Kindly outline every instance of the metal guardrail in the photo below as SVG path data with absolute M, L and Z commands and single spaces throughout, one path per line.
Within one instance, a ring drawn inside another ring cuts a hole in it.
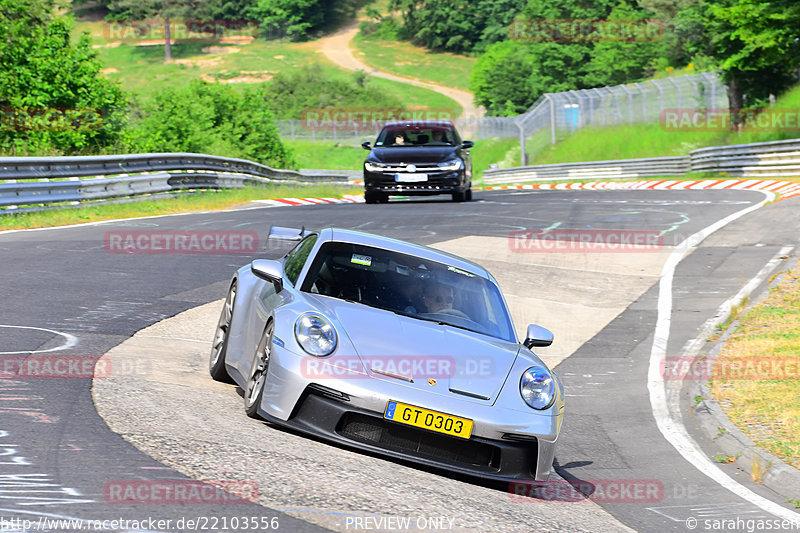
M 573 179 L 610 179 L 684 175 L 690 172 L 700 173 L 723 174 L 733 177 L 760 177 L 765 178 L 795 176 L 800 176 L 800 138 L 791 140 L 744 144 L 705 148 L 692 151 L 688 156 L 647 158 L 622 160 L 528 166 L 505 169 L 492 169 L 484 172 L 484 181 L 489 184 L 496 184 L 527 181 Z
M 249 184 L 264 184 L 272 182 L 291 183 L 323 183 L 340 184 L 348 182 L 348 176 L 333 171 L 317 173 L 275 169 L 246 160 L 200 154 L 178 153 L 100 156 L 0 158 L 0 181 L 5 180 L 0 186 L 0 207 L 22 206 L 95 200 L 196 189 L 219 188 L 239 188 Z
M 690 157 L 667 157 L 621 160 L 602 161 L 528 166 L 506 169 L 492 169 L 484 172 L 484 181 L 491 184 L 506 183 L 521 181 L 531 181 L 569 179 L 611 179 L 632 178 L 686 174 L 690 168 Z
M 737 177 L 777 177 L 796 176 L 800 175 L 800 139 L 713 147 L 695 150 L 690 153 L 691 159 L 691 168 L 693 172 L 705 172 L 724 173 Z

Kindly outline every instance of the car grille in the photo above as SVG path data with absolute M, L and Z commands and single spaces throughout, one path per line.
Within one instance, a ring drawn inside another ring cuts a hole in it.
M 362 414 L 349 412 L 343 416 L 337 429 L 338 433 L 350 439 L 374 445 L 386 449 L 444 462 L 498 470 L 500 466 L 500 448 L 487 444 L 443 435 L 412 427 L 405 426 Z

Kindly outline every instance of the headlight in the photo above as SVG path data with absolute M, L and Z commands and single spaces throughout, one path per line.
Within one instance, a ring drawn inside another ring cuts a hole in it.
M 386 166 L 380 163 L 376 163 L 368 161 L 364 163 L 365 169 L 370 172 L 378 172 L 382 171 L 385 167 Z
M 530 367 L 522 376 L 520 383 L 520 392 L 522 397 L 529 406 L 538 410 L 543 410 L 548 408 L 554 403 L 556 389 L 554 380 L 548 371 L 540 367 Z
M 307 313 L 302 315 L 297 319 L 294 330 L 296 339 L 298 343 L 305 351 L 311 355 L 320 357 L 330 355 L 335 349 L 337 345 L 337 335 L 333 326 L 328 320 L 321 316 L 313 313 Z
M 464 163 L 459 159 L 456 159 L 448 161 L 442 162 L 437 165 L 441 170 L 458 170 L 462 168 Z

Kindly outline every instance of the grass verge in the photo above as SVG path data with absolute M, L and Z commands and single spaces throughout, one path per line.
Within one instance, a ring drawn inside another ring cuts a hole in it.
M 134 218 L 168 214 L 201 212 L 226 209 L 242 205 L 254 200 L 290 197 L 340 197 L 346 194 L 362 194 L 362 187 L 327 185 L 298 186 L 286 185 L 270 185 L 262 187 L 250 186 L 239 189 L 231 189 L 202 191 L 195 194 L 163 199 L 145 199 L 133 202 L 114 204 L 85 205 L 47 211 L 14 214 L 10 213 L 0 214 L 0 231 L 16 229 L 27 229 L 58 226 L 125 218 Z
M 772 288 L 770 295 L 739 317 L 739 325 L 728 340 L 714 364 L 714 375 L 720 377 L 710 381 L 711 389 L 729 418 L 759 446 L 795 467 L 800 468 L 800 262 L 790 271 L 785 273 L 783 280 Z M 741 369 L 741 373 L 734 374 L 736 369 Z
M 332 78 L 353 78 L 351 72 L 335 66 L 313 47 L 313 42 L 293 43 L 286 40 L 269 40 L 257 39 L 249 43 L 227 44 L 223 43 L 179 42 L 172 46 L 173 61 L 164 62 L 164 45 L 141 46 L 131 43 L 114 41 L 106 37 L 105 21 L 76 21 L 74 37 L 85 31 L 89 33 L 99 58 L 106 67 L 103 72 L 106 77 L 119 83 L 129 92 L 145 100 L 167 87 L 178 87 L 197 79 L 227 83 L 238 89 L 257 83 L 267 83 L 275 73 L 307 68 L 314 63 L 322 64 L 326 74 Z M 451 109 L 459 115 L 462 108 L 453 100 L 432 90 L 392 81 L 371 77 L 369 82 L 388 94 L 395 96 L 404 106 Z
M 448 53 L 438 53 L 401 41 L 390 41 L 369 36 L 358 33 L 353 41 L 356 49 L 355 55 L 369 65 L 380 70 L 404 77 L 411 78 L 469 91 L 469 81 L 476 59 L 464 56 Z

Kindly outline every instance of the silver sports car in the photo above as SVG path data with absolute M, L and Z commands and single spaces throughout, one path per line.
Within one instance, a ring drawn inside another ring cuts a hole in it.
M 527 338 L 520 344 L 497 281 L 483 268 L 462 258 L 420 245 L 350 230 L 326 229 L 316 232 L 271 228 L 270 237 L 300 241 L 279 261 L 258 259 L 235 272 L 219 319 L 210 359 L 210 376 L 221 381 L 233 379 L 244 391 L 246 414 L 352 447 L 451 471 L 497 480 L 547 480 L 564 411 L 563 387 L 559 379 L 530 349 L 551 344 L 554 336 L 540 326 L 528 325 Z

